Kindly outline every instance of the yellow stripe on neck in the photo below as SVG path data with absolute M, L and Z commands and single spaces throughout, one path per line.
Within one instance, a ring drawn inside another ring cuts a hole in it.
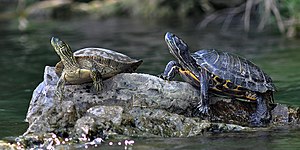
M 179 72 L 183 74 L 186 74 L 190 76 L 197 81 L 200 82 L 200 80 L 190 71 L 185 69 L 179 68 Z

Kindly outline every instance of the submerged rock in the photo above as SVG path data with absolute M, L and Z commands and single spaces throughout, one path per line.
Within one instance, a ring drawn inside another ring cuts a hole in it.
M 211 118 L 202 118 L 198 116 L 194 116 L 199 97 L 198 89 L 193 88 L 189 83 L 174 81 L 166 81 L 152 75 L 135 73 L 127 73 L 119 74 L 111 78 L 104 81 L 104 88 L 102 92 L 94 93 L 91 90 L 92 84 L 72 85 L 65 85 L 64 97 L 61 101 L 55 93 L 58 78 L 53 67 L 46 66 L 44 74 L 44 80 L 34 91 L 26 117 L 29 127 L 22 137 L 23 141 L 29 141 L 26 137 L 38 134 L 54 134 L 62 139 L 72 139 L 76 141 L 90 142 L 96 139 L 106 139 L 110 137 L 135 136 L 141 137 L 187 137 L 200 135 L 206 132 L 221 132 L 246 131 L 257 130 L 247 126 L 249 117 L 255 110 L 255 103 L 251 103 L 239 101 L 213 96 L 210 97 L 211 105 Z M 284 105 L 277 105 L 272 112 L 273 119 L 269 126 L 293 124 L 299 124 L 299 109 L 290 108 Z M 54 139 L 48 138 L 51 142 Z

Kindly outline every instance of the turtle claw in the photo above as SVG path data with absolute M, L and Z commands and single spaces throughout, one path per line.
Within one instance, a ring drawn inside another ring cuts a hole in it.
M 262 121 L 260 120 L 262 119 L 257 113 L 253 113 L 250 117 L 250 126 L 255 127 L 259 127 L 263 125 Z
M 200 105 L 197 107 L 198 111 L 197 112 L 199 116 L 205 116 L 203 117 L 209 116 L 209 107 L 208 106 Z
M 63 100 L 64 99 L 64 95 L 61 93 L 57 91 L 56 90 L 55 94 L 58 98 L 59 100 Z
M 97 80 L 99 81 L 96 81 L 93 83 L 93 87 L 94 93 L 97 93 L 102 91 L 103 89 L 103 85 L 104 87 L 102 80 Z
M 103 90 L 103 81 L 101 73 L 97 70 L 96 71 L 96 67 L 94 67 L 91 71 L 90 76 L 93 81 L 93 87 L 94 87 L 93 89 L 95 93 L 97 93 Z
M 268 115 L 260 115 L 257 113 L 253 113 L 250 117 L 250 126 L 255 127 L 262 127 L 267 126 L 268 123 L 270 123 L 271 117 Z M 262 117 L 265 116 L 267 117 Z
M 171 80 L 170 77 L 162 73 L 163 74 L 158 75 L 158 77 L 164 80 L 170 81 Z

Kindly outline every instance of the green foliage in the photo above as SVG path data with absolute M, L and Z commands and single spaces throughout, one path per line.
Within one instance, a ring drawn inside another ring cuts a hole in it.
M 288 27 L 287 36 L 290 37 L 299 36 L 300 28 L 300 1 L 298 0 L 283 0 L 281 3 L 281 12 L 286 19 L 286 26 Z
M 294 15 L 300 17 L 300 1 L 298 0 L 284 0 L 283 3 L 286 7 L 288 10 L 290 14 L 290 15 Z
M 298 0 L 285 0 L 281 2 L 280 9 L 282 15 L 287 18 L 293 18 L 291 17 L 295 18 L 300 19 L 300 1 Z
M 149 19 L 156 19 L 177 18 L 184 19 L 190 17 L 196 18 L 206 13 L 208 14 L 208 20 L 211 21 L 220 16 L 225 16 L 225 19 L 232 17 L 239 14 L 245 14 L 244 25 L 247 32 L 249 30 L 251 14 L 258 14 L 260 17 L 258 28 L 258 32 L 264 29 L 265 25 L 277 25 L 281 33 L 287 34 L 289 37 L 293 37 L 300 33 L 300 0 L 260 0 L 256 1 L 252 0 L 240 0 L 241 3 L 234 5 L 228 5 L 233 2 L 231 1 L 222 2 L 227 4 L 225 8 L 219 8 L 213 4 L 217 0 L 140 0 L 74 0 L 71 4 L 69 11 L 75 14 L 86 14 L 100 18 L 107 17 L 124 16 L 137 17 Z M 21 8 L 27 7 L 33 4 L 42 2 L 38 0 L 19 0 Z M 246 3 L 252 1 L 254 3 Z
M 198 16 L 202 13 L 201 4 L 199 0 L 191 0 L 187 1 L 177 0 L 121 0 L 119 1 L 110 3 L 106 3 L 106 7 L 101 7 L 103 8 L 101 12 L 105 15 L 111 14 L 120 14 L 124 13 L 130 16 L 140 17 L 147 18 L 160 18 L 177 17 L 181 17 Z M 106 1 L 102 1 L 103 4 Z

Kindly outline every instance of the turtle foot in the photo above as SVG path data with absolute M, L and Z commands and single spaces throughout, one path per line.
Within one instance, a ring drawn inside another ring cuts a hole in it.
M 98 93 L 102 91 L 103 89 L 103 82 L 98 82 L 94 84 L 93 87 L 93 91 L 94 93 Z
M 61 102 L 64 98 L 64 97 L 63 93 L 62 93 L 58 91 L 56 91 L 55 94 Z
M 158 75 L 158 77 L 164 80 L 170 81 L 171 79 L 171 77 L 166 75 L 162 73 L 163 74 Z
M 208 106 L 200 105 L 197 107 L 197 115 L 199 116 L 208 117 L 209 115 L 209 107 Z
M 256 113 L 255 113 L 251 115 L 250 118 L 250 126 L 253 127 L 259 127 L 263 125 L 261 121 L 261 117 Z
M 259 113 L 255 113 L 251 115 L 250 118 L 250 126 L 253 127 L 263 127 L 267 126 L 268 123 L 270 123 L 270 119 L 271 121 L 270 117 L 265 117 L 265 118 L 258 114 Z

